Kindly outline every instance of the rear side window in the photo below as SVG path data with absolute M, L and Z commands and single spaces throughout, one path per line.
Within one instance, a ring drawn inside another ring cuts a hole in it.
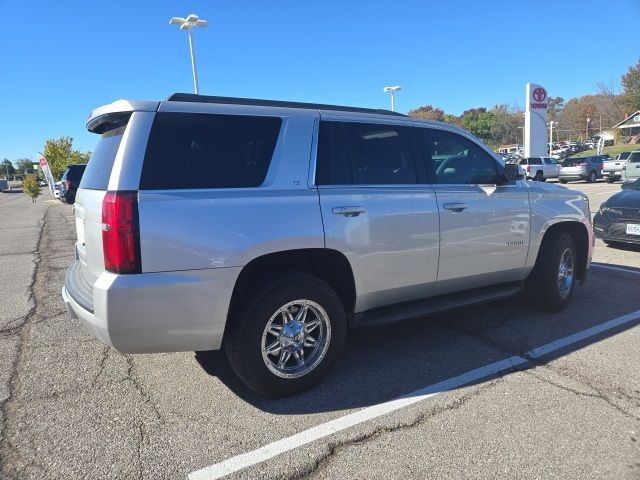
M 168 189 L 195 189 L 257 187 L 263 183 L 277 142 L 282 120 L 276 117 L 268 117 L 175 113 L 158 113 L 155 118 L 148 143 L 139 188 L 145 190 Z
M 126 125 L 102 133 L 83 175 L 82 171 L 78 172 L 82 179 L 80 183 L 80 188 L 98 190 L 107 190 L 110 176 L 117 152 L 123 136 Z M 72 175 L 74 173 L 68 172 Z
M 628 160 L 629 163 L 639 163 L 640 161 L 640 152 L 634 152 L 629 155 Z
M 394 125 L 322 121 L 320 126 L 317 161 L 316 184 L 321 185 L 341 185 L 350 184 L 373 185 L 411 184 L 418 183 L 417 173 L 412 158 L 406 127 Z
M 66 179 L 76 182 L 76 183 L 80 181 L 83 176 L 84 170 L 85 172 L 86 165 L 74 165 L 70 167 L 65 175 Z

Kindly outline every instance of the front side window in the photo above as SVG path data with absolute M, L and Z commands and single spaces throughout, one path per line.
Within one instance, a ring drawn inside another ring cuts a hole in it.
M 340 185 L 349 184 L 372 185 L 410 184 L 418 183 L 417 175 L 405 126 L 393 125 L 344 122 L 322 121 L 320 125 L 317 160 L 316 185 Z
M 498 172 L 496 161 L 482 148 L 467 138 L 452 132 L 437 129 L 417 128 L 418 133 L 425 156 L 426 162 L 431 162 L 438 184 L 487 184 L 496 182 Z

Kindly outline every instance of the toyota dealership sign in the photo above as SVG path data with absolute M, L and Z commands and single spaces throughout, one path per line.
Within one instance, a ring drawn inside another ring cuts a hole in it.
M 525 157 L 538 156 L 547 156 L 547 151 L 548 140 L 547 133 L 547 121 L 548 93 L 546 89 L 539 85 L 528 83 L 526 86 L 526 95 L 525 128 L 524 153 Z

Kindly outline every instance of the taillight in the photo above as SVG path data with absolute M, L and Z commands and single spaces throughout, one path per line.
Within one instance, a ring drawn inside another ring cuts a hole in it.
M 71 181 L 69 180 L 65 180 L 64 183 L 66 189 L 69 189 L 71 186 Z
M 530 165 L 526 165 L 525 168 L 526 172 L 529 173 L 530 173 Z
M 102 234 L 105 269 L 114 273 L 125 274 L 141 272 L 139 229 L 137 192 L 127 191 L 123 192 L 107 192 L 102 202 Z

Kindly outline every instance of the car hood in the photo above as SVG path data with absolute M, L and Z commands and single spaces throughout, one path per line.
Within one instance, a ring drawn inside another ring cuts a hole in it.
M 627 189 L 619 192 L 612 196 L 605 202 L 607 206 L 622 208 L 640 208 L 640 191 L 632 189 Z

